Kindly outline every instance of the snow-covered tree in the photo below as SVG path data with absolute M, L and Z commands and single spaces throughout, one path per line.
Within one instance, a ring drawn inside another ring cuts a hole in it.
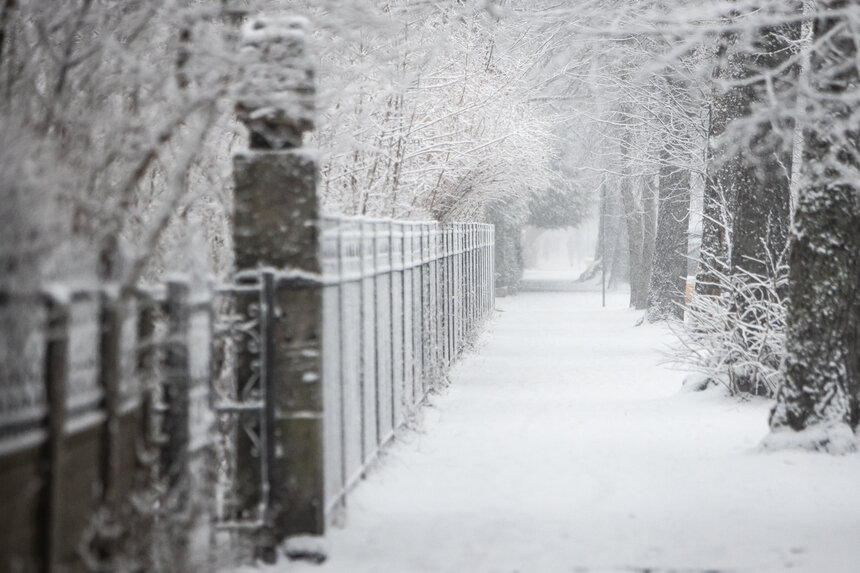
M 234 58 L 229 48 L 236 21 L 221 4 L 206 5 L 159 1 L 140 3 L 95 2 L 84 0 L 60 3 L 37 0 L 30 2 L 3 2 L 0 11 L 0 129 L 13 143 L 0 151 L 10 164 L 30 165 L 13 178 L 4 173 L 0 180 L 4 197 L 28 188 L 38 203 L 58 217 L 55 225 L 3 212 L 3 224 L 15 226 L 25 220 L 37 226 L 32 235 L 52 237 L 39 257 L 34 273 L 44 278 L 90 278 L 93 274 L 132 285 L 142 276 L 174 264 L 186 265 L 195 257 L 201 258 L 200 266 L 226 270 L 230 261 L 221 248 L 229 217 L 229 162 L 224 159 L 237 134 L 230 117 L 229 88 Z M 181 245 L 207 243 L 203 253 L 191 253 Z
M 320 69 L 322 99 L 321 118 L 316 144 L 325 151 L 321 187 L 325 206 L 331 211 L 403 218 L 429 218 L 444 220 L 481 218 L 488 203 L 526 196 L 536 190 L 552 186 L 550 163 L 554 154 L 552 124 L 541 110 L 541 103 L 530 98 L 534 91 L 528 69 L 551 48 L 525 37 L 519 20 L 496 19 L 478 6 L 381 2 L 368 4 L 377 21 L 364 25 L 360 34 L 331 36 L 337 50 L 323 48 Z
M 761 329 L 768 315 L 748 306 L 750 290 L 729 283 L 768 284 L 769 256 L 785 250 L 789 220 L 792 152 L 800 22 L 785 19 L 802 13 L 800 3 L 788 3 L 784 6 L 739 8 L 728 13 L 724 26 L 728 29 L 721 34 L 715 69 L 715 86 L 710 105 L 709 160 L 705 189 L 701 257 L 697 279 L 698 296 L 717 296 L 714 308 L 723 313 L 722 304 L 752 330 Z M 773 386 L 758 379 L 756 369 L 747 368 L 744 357 L 754 354 L 752 347 L 743 349 L 747 339 L 744 330 L 732 327 L 729 333 L 713 334 L 735 336 L 737 348 L 722 360 L 733 389 L 755 393 L 772 394 Z M 761 25 L 770 18 L 776 19 L 776 25 Z M 734 298 L 723 296 L 729 291 L 740 295 Z M 697 321 L 695 328 L 702 328 L 707 322 Z M 760 290 L 761 298 L 767 298 L 767 290 Z
M 855 3 L 843 0 L 819 1 L 814 24 L 809 82 L 802 84 L 808 107 L 804 128 L 805 144 L 798 204 L 790 255 L 786 354 L 783 364 L 784 382 L 777 396 L 777 403 L 769 421 L 774 432 L 769 443 L 776 446 L 788 442 L 831 451 L 843 451 L 857 448 L 854 433 L 860 426 L 860 186 L 857 182 L 860 177 L 860 73 L 857 66 L 860 18 L 860 11 Z
M 659 194 L 655 249 L 650 277 L 647 305 L 648 309 L 647 317 L 651 322 L 671 317 L 682 318 L 686 284 L 689 216 L 690 212 L 690 171 L 683 165 L 673 165 L 670 154 L 665 149 L 662 153 L 663 164 L 659 172 Z

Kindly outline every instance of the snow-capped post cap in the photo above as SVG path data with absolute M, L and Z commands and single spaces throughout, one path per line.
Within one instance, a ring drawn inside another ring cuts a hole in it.
M 246 124 L 250 132 L 250 147 L 258 149 L 282 149 L 300 146 L 303 133 L 314 128 L 314 71 L 307 47 L 306 35 L 309 23 L 304 19 L 297 17 L 255 17 L 245 24 L 242 31 L 241 48 L 241 68 L 236 100 L 236 109 L 239 119 Z

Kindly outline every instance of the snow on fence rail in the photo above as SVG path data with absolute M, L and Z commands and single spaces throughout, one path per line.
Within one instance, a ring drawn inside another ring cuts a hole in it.
M 494 308 L 494 227 L 486 224 L 447 224 L 332 217 L 323 217 L 321 230 L 323 291 L 323 336 L 325 507 L 327 515 L 342 503 L 347 493 L 373 459 L 436 384 L 472 334 Z

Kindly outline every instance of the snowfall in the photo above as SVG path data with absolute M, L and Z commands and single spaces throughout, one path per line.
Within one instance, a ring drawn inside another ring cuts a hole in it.
M 769 400 L 731 397 L 719 386 L 698 392 L 683 389 L 684 373 L 666 366 L 664 350 L 674 339 L 666 325 L 635 325 L 642 315 L 628 308 L 626 292 L 611 292 L 603 309 L 599 291 L 522 293 L 497 300 L 497 314 L 478 343 L 451 372 L 449 385 L 433 396 L 416 424 L 402 433 L 352 494 L 341 522 L 329 528 L 325 541 L 328 558 L 322 565 L 282 560 L 279 564 L 252 570 L 268 573 L 455 572 L 767 571 L 860 572 L 860 455 L 836 456 L 799 451 L 764 452 L 759 445 L 768 432 Z

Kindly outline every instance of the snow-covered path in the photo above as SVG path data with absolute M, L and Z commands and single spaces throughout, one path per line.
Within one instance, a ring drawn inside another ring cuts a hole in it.
M 632 326 L 639 315 L 625 308 L 626 296 L 611 295 L 608 309 L 600 309 L 599 293 L 526 293 L 498 301 L 499 315 L 475 353 L 466 357 L 453 372 L 451 388 L 432 400 L 419 431 L 406 432 L 351 496 L 344 526 L 332 528 L 328 536 L 329 560 L 321 567 L 299 562 L 276 566 L 280 571 L 363 572 L 745 571 L 860 572 L 860 456 L 836 457 L 798 452 L 767 454 L 755 451 L 767 428 L 768 402 L 731 399 L 717 389 L 701 393 L 680 392 L 681 374 L 660 366 L 659 347 L 670 339 L 661 326 Z

